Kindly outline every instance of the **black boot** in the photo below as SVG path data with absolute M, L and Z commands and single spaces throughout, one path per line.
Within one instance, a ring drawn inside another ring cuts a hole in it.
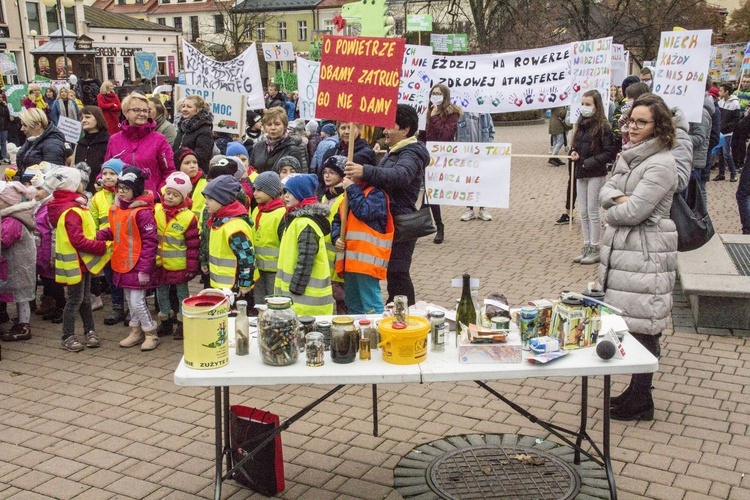
M 174 332 L 173 336 L 174 340 L 183 340 L 183 322 L 177 320 L 176 325 L 177 325 Z
M 162 337 L 166 336 L 173 335 L 173 327 L 175 320 L 170 316 L 167 320 L 162 320 L 157 329 L 157 336 Z
M 633 386 L 633 390 L 627 399 L 618 406 L 611 410 L 610 415 L 612 419 L 620 421 L 627 421 L 640 420 L 649 421 L 653 420 L 654 414 L 654 404 L 652 396 L 653 387 L 645 387 Z
M 118 323 L 123 320 L 125 316 L 124 311 L 122 306 L 114 306 L 112 310 L 108 316 L 104 320 L 104 324 L 110 326 L 114 325 Z
M 612 397 L 610 399 L 610 407 L 613 408 L 618 406 L 624 403 L 629 397 L 633 391 L 633 382 L 635 378 L 635 375 L 631 376 L 631 381 L 627 388 L 618 396 Z
M 442 223 L 437 223 L 436 225 L 437 231 L 433 241 L 435 244 L 439 244 L 443 243 L 444 239 L 444 224 Z

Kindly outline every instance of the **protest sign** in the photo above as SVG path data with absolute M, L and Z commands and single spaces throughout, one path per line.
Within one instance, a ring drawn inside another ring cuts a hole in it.
M 572 62 L 571 67 L 572 93 L 570 105 L 570 123 L 576 123 L 580 115 L 580 107 L 583 94 L 590 90 L 598 90 L 603 103 L 607 103 L 611 84 L 611 71 L 612 37 L 576 42 L 572 42 Z
M 715 50 L 711 56 L 709 71 L 713 81 L 720 82 L 739 81 L 740 69 L 744 56 L 747 43 L 743 42 L 741 43 L 725 44 L 714 46 Z
M 0 53 L 0 70 L 4 76 L 13 76 L 18 75 L 18 70 L 16 62 L 15 55 L 11 53 Z
M 442 53 L 465 52 L 467 51 L 468 43 L 468 36 L 465 34 L 430 34 L 430 41 L 432 49 L 436 52 Z
M 153 52 L 146 52 L 140 51 L 134 53 L 136 68 L 142 78 L 153 79 L 158 73 L 157 53 Z
M 309 51 L 308 56 L 310 61 L 320 61 L 322 46 L 323 37 L 326 35 L 331 35 L 333 30 L 311 30 L 311 39 Z
M 9 109 L 10 115 L 16 117 L 23 109 L 21 102 L 22 99 L 28 95 L 28 84 L 18 84 L 18 85 L 5 86 L 6 94 L 6 98 Z M 49 80 L 45 81 L 37 81 L 36 84 L 40 86 L 43 94 L 49 86 L 54 86 L 58 88 L 63 85 L 68 85 L 68 82 L 63 80 L 58 80 L 54 81 Z
M 407 104 L 415 109 L 419 117 L 419 130 L 425 130 L 426 124 L 426 116 L 429 105 L 429 97 L 431 86 L 430 68 L 432 55 L 432 51 L 430 47 L 415 45 L 406 45 L 402 66 L 398 100 L 398 104 Z
M 428 142 L 426 147 L 430 153 L 430 162 L 425 171 L 425 192 L 427 200 L 430 204 L 462 206 L 478 206 L 502 208 L 509 208 L 510 178 L 510 166 L 511 144 L 503 143 L 472 143 Z
M 466 111 L 480 113 L 493 113 L 512 112 L 563 106 L 568 105 L 571 88 L 570 72 L 568 66 L 571 61 L 571 44 L 566 44 L 544 48 L 498 54 L 457 56 L 433 56 L 431 74 L 434 84 L 442 83 L 449 87 L 453 103 L 461 106 Z
M 612 44 L 612 56 L 611 75 L 612 85 L 620 86 L 629 73 L 629 51 L 624 49 L 624 46 L 620 44 Z
M 277 70 L 275 75 L 273 79 L 274 83 L 278 84 L 282 92 L 290 93 L 294 91 L 298 90 L 298 81 L 297 74 L 290 72 L 282 70 Z
M 678 31 L 662 32 L 653 85 L 653 93 L 661 96 L 669 107 L 680 107 L 689 122 L 701 122 L 705 90 L 705 83 L 709 67 L 709 60 L 711 52 L 711 30 L 696 30 L 694 31 Z
M 325 119 L 337 120 L 390 128 L 394 126 L 401 71 L 401 65 L 405 48 L 405 40 L 399 38 L 349 37 L 324 36 L 319 85 L 316 105 L 316 117 Z
M 744 53 L 744 54 L 741 66 L 741 71 L 745 71 L 750 70 L 750 42 L 748 42 L 745 48 Z
M 236 58 L 225 62 L 217 61 L 206 56 L 191 45 L 183 40 L 183 62 L 186 85 L 243 94 L 245 95 L 248 109 L 261 109 L 265 108 L 265 103 L 256 46 L 253 44 Z
M 66 142 L 76 144 L 80 138 L 82 130 L 82 125 L 79 121 L 62 116 L 60 116 L 58 121 L 57 128 L 63 133 Z
M 213 132 L 223 132 L 231 134 L 240 135 L 244 132 L 245 128 L 246 112 L 245 95 L 238 93 L 216 90 L 193 86 L 181 85 L 175 85 L 175 102 L 192 95 L 198 95 L 204 99 L 210 106 L 211 111 L 213 115 Z
M 262 49 L 266 62 L 279 61 L 291 61 L 295 59 L 295 56 L 293 46 L 291 42 L 277 42 L 273 43 L 262 43 Z
M 406 15 L 407 30 L 408 32 L 431 31 L 433 30 L 432 23 L 433 20 L 431 15 Z
M 298 102 L 299 106 L 300 118 L 307 120 L 313 120 L 316 116 L 316 100 L 318 92 L 319 77 L 320 71 L 320 62 L 308 60 L 298 57 L 296 61 L 299 98 Z

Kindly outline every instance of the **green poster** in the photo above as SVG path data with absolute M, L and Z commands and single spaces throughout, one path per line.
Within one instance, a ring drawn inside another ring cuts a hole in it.
M 432 15 L 407 15 L 407 32 L 426 31 L 432 31 Z

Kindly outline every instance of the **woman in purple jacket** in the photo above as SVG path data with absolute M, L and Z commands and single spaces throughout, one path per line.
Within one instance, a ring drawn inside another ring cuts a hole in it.
M 169 174 L 175 171 L 173 153 L 170 145 L 162 134 L 156 132 L 156 123 L 148 117 L 149 109 L 148 100 L 144 95 L 133 92 L 122 101 L 122 111 L 127 119 L 121 124 L 121 131 L 111 136 L 105 156 L 105 161 L 115 157 L 121 159 L 125 164 L 134 165 L 144 171 L 148 171 L 145 189 L 158 196 Z

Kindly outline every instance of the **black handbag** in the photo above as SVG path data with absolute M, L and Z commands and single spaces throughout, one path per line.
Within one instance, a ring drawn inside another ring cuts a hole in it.
M 698 249 L 708 242 L 714 236 L 714 230 L 702 193 L 702 188 L 696 179 L 691 177 L 687 189 L 687 198 L 682 197 L 682 193 L 675 193 L 670 212 L 670 217 L 676 225 L 678 236 L 678 251 L 683 252 Z
M 414 240 L 435 233 L 437 230 L 433 224 L 431 212 L 429 205 L 423 205 L 420 209 L 410 213 L 394 216 L 395 233 L 394 234 L 394 242 L 401 242 Z

